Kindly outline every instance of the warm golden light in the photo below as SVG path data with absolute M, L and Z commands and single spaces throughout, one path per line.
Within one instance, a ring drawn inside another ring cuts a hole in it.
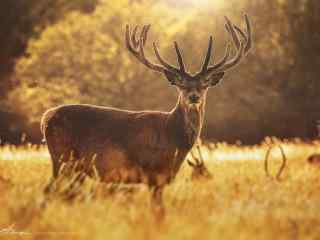
M 221 8 L 223 6 L 224 2 L 223 0 L 179 0 L 179 4 L 182 5 L 192 5 L 193 7 L 202 8 L 210 7 L 213 8 Z

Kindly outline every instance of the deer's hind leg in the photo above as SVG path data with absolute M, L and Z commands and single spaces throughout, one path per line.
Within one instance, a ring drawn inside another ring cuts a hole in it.
M 84 160 L 80 159 L 75 151 L 66 148 L 61 151 L 56 151 L 59 149 L 54 148 L 52 153 L 49 146 L 49 151 L 51 155 L 52 161 L 52 175 L 51 179 L 49 183 L 45 189 L 45 193 L 48 193 L 58 189 L 62 188 L 64 193 L 68 195 L 73 192 L 77 191 L 78 188 L 83 184 L 85 180 L 88 175 L 83 165 Z
M 76 185 L 80 185 L 84 182 L 85 176 L 81 171 L 80 166 L 82 162 L 78 160 L 79 156 L 78 152 L 71 145 L 63 131 L 64 129 L 56 128 L 54 129 L 47 129 L 46 134 L 46 139 L 49 152 L 51 157 L 52 167 L 52 175 L 51 179 L 49 183 L 44 190 L 45 194 L 50 192 L 56 188 L 59 183 L 63 181 L 65 185 L 68 179 L 68 185 L 72 188 Z
M 63 169 L 64 163 L 68 163 L 69 159 L 70 161 L 71 152 L 61 146 L 52 144 L 51 141 L 48 141 L 48 149 L 51 157 L 52 171 L 52 175 L 49 183 L 45 188 L 45 193 L 49 193 L 56 184 L 58 180 L 59 179 Z

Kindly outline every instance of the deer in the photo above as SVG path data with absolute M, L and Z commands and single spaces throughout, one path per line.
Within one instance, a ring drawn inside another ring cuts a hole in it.
M 313 154 L 311 155 L 307 158 L 307 162 L 312 165 L 315 165 L 320 166 L 320 154 Z
M 173 41 L 179 67 L 171 64 L 160 55 L 157 44 L 153 41 L 153 50 L 159 63 L 151 62 L 145 55 L 145 47 L 150 26 L 145 24 L 139 32 L 139 25 L 132 28 L 127 24 L 125 30 L 125 43 L 128 50 L 133 57 L 148 68 L 165 76 L 169 83 L 176 87 L 179 95 L 173 110 L 167 112 L 155 111 L 132 111 L 110 107 L 81 104 L 62 105 L 50 109 L 45 112 L 41 121 L 41 129 L 51 157 L 52 169 L 52 178 L 46 189 L 50 189 L 58 177 L 64 163 L 83 161 L 78 169 L 82 174 L 77 180 L 80 184 L 85 178 L 94 176 L 93 169 L 88 165 L 93 164 L 99 177 L 99 181 L 106 183 L 117 183 L 146 184 L 150 190 L 151 203 L 162 208 L 163 204 L 162 194 L 164 187 L 173 181 L 187 155 L 199 137 L 203 126 L 207 92 L 209 88 L 217 85 L 222 79 L 227 71 L 237 65 L 248 53 L 252 46 L 251 27 L 249 19 L 245 14 L 246 30 L 241 29 L 225 17 L 225 27 L 234 47 L 234 56 L 231 56 L 231 43 L 227 44 L 224 57 L 216 63 L 210 64 L 213 41 L 212 35 L 210 37 L 207 51 L 200 71 L 193 75 L 187 72 L 180 49 L 176 41 Z
M 316 165 L 319 166 L 320 164 L 320 153 L 315 153 L 308 156 L 307 161 L 308 163 L 312 165 Z M 320 139 L 320 120 L 316 121 L 317 134 L 317 138 Z
M 191 179 L 192 181 L 196 181 L 209 180 L 213 178 L 212 174 L 210 172 L 204 163 L 204 160 L 200 146 L 202 145 L 202 142 L 199 137 L 198 143 L 197 141 L 196 147 L 198 154 L 199 157 L 196 156 L 193 150 L 193 148 L 190 152 L 192 158 L 191 159 L 193 160 L 187 159 L 187 161 L 188 165 L 192 168 Z

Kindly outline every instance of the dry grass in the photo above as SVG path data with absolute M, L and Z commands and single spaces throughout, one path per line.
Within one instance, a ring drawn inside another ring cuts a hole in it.
M 0 148 L 0 239 L 193 239 L 320 239 L 320 168 L 308 165 L 305 160 L 309 154 L 320 151 L 320 142 L 308 144 L 297 141 L 289 143 L 282 143 L 288 159 L 288 164 L 280 181 L 273 180 L 265 176 L 263 159 L 268 148 L 266 144 L 253 147 L 232 146 L 220 143 L 214 151 L 203 150 L 206 163 L 214 176 L 213 180 L 195 183 L 190 181 L 190 168 L 185 164 L 175 182 L 166 189 L 164 195 L 167 217 L 160 224 L 149 209 L 149 194 L 146 188 L 141 187 L 133 194 L 124 193 L 108 194 L 106 187 L 93 182 L 88 181 L 79 200 L 67 202 L 59 197 L 54 197 L 43 208 L 44 198 L 42 191 L 51 174 L 49 158 L 45 148 L 28 146 L 18 148 L 7 146 Z M 270 172 L 275 174 L 281 163 L 281 154 L 275 148 L 270 157 Z M 97 184 L 94 196 L 87 190 L 92 184 Z

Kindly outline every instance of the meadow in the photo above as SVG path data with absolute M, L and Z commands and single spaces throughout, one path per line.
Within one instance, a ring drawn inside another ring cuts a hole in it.
M 150 209 L 148 188 L 142 186 L 135 188 L 135 192 L 125 191 L 109 191 L 109 187 L 89 179 L 85 184 L 81 197 L 68 201 L 57 195 L 47 199 L 42 192 L 51 175 L 50 158 L 45 146 L 37 146 L 27 145 L 19 147 L 11 146 L 2 146 L 0 152 L 0 239 L 156 239 L 296 239 L 320 239 L 320 167 L 309 165 L 306 160 L 309 155 L 320 150 L 320 141 L 305 143 L 299 140 L 279 142 L 284 150 L 288 161 L 280 180 L 265 175 L 264 160 L 268 146 L 267 142 L 254 146 L 229 145 L 223 143 L 217 144 L 214 149 L 202 148 L 205 163 L 213 175 L 213 179 L 205 181 L 190 181 L 191 168 L 185 163 L 174 182 L 164 190 L 164 202 L 166 209 L 166 216 L 160 223 Z M 275 176 L 281 164 L 281 155 L 276 147 L 271 154 L 269 163 L 271 175 Z

